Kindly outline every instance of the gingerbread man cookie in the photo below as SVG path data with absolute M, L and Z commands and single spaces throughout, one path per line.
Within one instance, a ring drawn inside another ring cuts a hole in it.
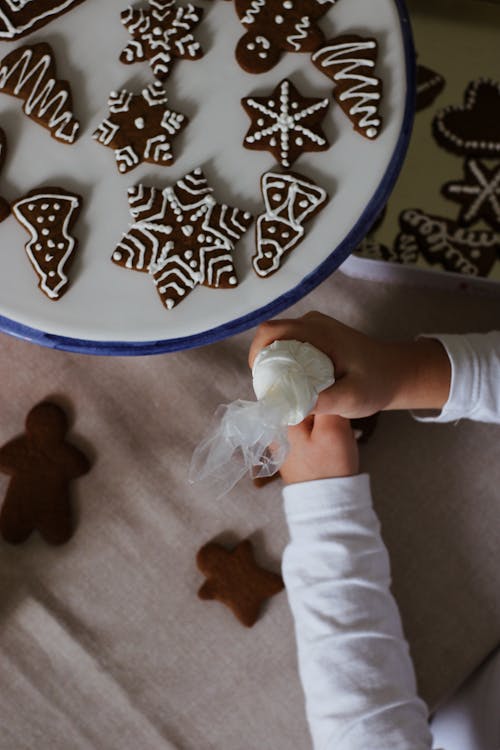
M 236 58 L 241 67 L 249 73 L 262 73 L 274 68 L 284 51 L 303 53 L 312 52 L 320 46 L 325 38 L 317 22 L 335 4 L 336 0 L 235 0 L 235 8 L 241 22 L 247 30 L 246 34 L 240 39 L 236 48 Z
M 199 590 L 198 595 L 203 600 L 217 600 L 227 606 L 244 626 L 251 627 L 257 622 L 264 601 L 284 589 L 282 577 L 260 567 L 255 560 L 251 542 L 247 538 L 230 551 L 215 543 L 208 543 L 198 551 L 196 559 L 198 568 L 208 578 Z
M 252 215 L 239 209 L 216 203 L 207 180 L 201 169 L 197 168 L 176 182 L 174 186 L 161 190 L 141 185 L 129 188 L 129 199 L 130 209 L 134 222 L 113 253 L 112 261 L 124 268 L 150 273 L 162 302 L 167 309 L 171 309 L 181 301 L 199 284 L 213 288 L 235 288 L 238 282 L 232 254 L 236 243 L 248 228 L 252 220 Z
M 0 472 L 11 476 L 0 514 L 0 533 L 5 540 L 13 544 L 23 543 L 33 531 L 38 530 L 47 543 L 57 545 L 68 541 L 73 533 L 73 523 L 68 483 L 89 471 L 90 463 L 84 454 L 65 439 L 68 428 L 66 416 L 60 407 L 50 402 L 42 402 L 31 409 L 26 420 L 26 433 L 0 447 Z
M 76 140 L 80 126 L 72 111 L 72 97 L 68 82 L 56 79 L 56 64 L 53 50 L 46 42 L 16 49 L 0 60 L 0 91 L 24 100 L 23 110 L 27 116 L 49 130 L 54 138 L 62 142 L 71 144 Z
M 93 137 L 100 143 L 114 150 L 118 170 L 125 174 L 143 162 L 169 166 L 175 161 L 171 148 L 171 141 L 188 123 L 188 118 L 184 115 L 173 111 L 167 108 L 167 98 L 165 90 L 159 82 L 154 82 L 136 96 L 124 89 L 118 92 L 111 92 L 108 102 L 110 113 L 94 132 Z
M 73 261 L 78 244 L 76 239 L 71 235 L 72 228 L 78 217 L 82 202 L 82 197 L 58 187 L 44 187 L 30 191 L 26 196 L 12 203 L 12 214 L 31 235 L 31 241 L 24 247 L 29 259 L 39 279 L 39 288 L 52 300 L 58 300 L 67 290 L 69 285 L 68 270 Z
M 334 98 L 351 121 L 355 130 L 370 140 L 377 138 L 381 129 L 382 121 L 379 111 L 382 94 L 382 80 L 374 75 L 378 52 L 377 40 L 354 35 L 344 35 L 328 41 L 311 56 L 315 66 L 335 83 Z
M 244 146 L 249 149 L 268 150 L 282 166 L 289 167 L 302 153 L 310 151 L 320 151 L 329 148 L 329 144 L 321 128 L 321 123 L 329 106 L 329 100 L 325 98 L 307 98 L 301 95 L 291 81 L 284 79 L 275 88 L 270 95 L 259 97 L 250 97 L 242 99 L 242 106 L 253 121 L 244 139 Z
M 133 38 L 121 52 L 120 61 L 125 64 L 148 61 L 155 77 L 163 82 L 169 75 L 175 59 L 184 59 L 197 60 L 203 56 L 201 45 L 195 40 L 192 31 L 202 19 L 203 9 L 195 7 L 190 3 L 185 6 L 177 6 L 175 0 L 148 0 L 149 9 L 135 9 L 131 7 L 121 13 L 121 19 L 123 24 Z
M 0 0 L 0 41 L 7 41 L 24 36 L 47 24 L 76 6 L 84 0 L 35 0 Z
M 308 178 L 295 173 L 266 172 L 260 181 L 266 210 L 258 216 L 256 227 L 256 253 L 252 261 L 255 272 L 261 277 L 268 277 L 279 269 L 285 256 L 303 240 L 305 235 L 304 223 L 309 222 L 324 206 L 328 200 L 328 193 Z

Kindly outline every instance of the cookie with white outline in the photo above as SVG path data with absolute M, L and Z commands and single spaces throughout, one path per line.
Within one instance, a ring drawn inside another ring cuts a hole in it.
M 175 161 L 171 146 L 172 139 L 183 130 L 189 122 L 187 117 L 168 108 L 166 92 L 161 83 L 155 81 L 138 94 L 133 94 L 125 89 L 118 92 L 112 92 L 108 100 L 109 115 L 98 127 L 92 137 L 103 145 L 114 150 L 118 171 L 123 174 L 127 173 L 143 162 L 169 166 Z
M 378 137 L 382 126 L 380 111 L 383 87 L 381 79 L 374 74 L 378 56 L 378 44 L 376 39 L 354 35 L 343 35 L 325 42 L 311 57 L 313 64 L 335 83 L 333 92 L 334 98 L 351 121 L 354 129 L 369 140 L 373 140 Z
M 317 22 L 330 10 L 337 0 L 235 0 L 235 8 L 241 22 L 246 29 L 246 33 L 238 42 L 235 53 L 238 63 L 245 71 L 256 74 L 270 71 L 277 63 L 284 52 L 311 53 L 326 40 Z
M 498 124 L 500 120 L 500 82 L 489 79 L 478 79 L 469 83 L 464 93 L 464 102 L 462 106 L 448 106 L 437 113 L 432 124 L 432 131 L 435 139 L 442 147 L 451 152 L 459 155 L 489 158 L 500 158 L 500 129 Z
M 258 216 L 256 224 L 256 253 L 252 260 L 253 268 L 259 277 L 267 277 L 278 271 L 285 257 L 304 240 L 306 231 L 304 227 L 328 202 L 328 193 L 307 177 L 293 172 L 285 173 L 271 171 L 264 174 L 261 180 L 261 187 L 266 211 Z
M 30 191 L 28 194 L 12 203 L 12 213 L 19 222 L 31 235 L 31 239 L 25 246 L 26 253 L 38 277 L 40 290 L 51 300 L 59 300 L 68 289 L 70 282 L 68 272 L 73 261 L 79 244 L 71 232 L 81 210 L 82 197 L 59 187 L 42 187 Z
M 247 149 L 268 150 L 281 165 L 288 168 L 302 153 L 328 150 L 329 144 L 321 128 L 321 123 L 329 107 L 329 98 L 320 98 L 304 97 L 289 79 L 283 79 L 268 96 L 242 98 L 242 106 L 253 121 L 242 143 Z
M 49 23 L 80 4 L 84 0 L 27 0 L 0 0 L 0 41 L 8 41 L 22 37 Z
M 445 79 L 438 72 L 418 63 L 417 68 L 416 95 L 416 110 L 418 111 L 430 107 L 441 93 L 445 86 Z

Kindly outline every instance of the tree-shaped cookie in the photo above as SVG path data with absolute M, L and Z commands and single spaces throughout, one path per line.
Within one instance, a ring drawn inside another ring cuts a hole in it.
M 201 169 L 197 168 L 176 182 L 174 186 L 163 190 L 141 185 L 129 188 L 129 205 L 134 222 L 113 253 L 112 260 L 122 267 L 151 274 L 162 302 L 167 309 L 171 309 L 181 301 L 199 284 L 214 288 L 234 288 L 238 283 L 232 255 L 236 243 L 248 228 L 252 220 L 251 214 L 215 201 L 210 187 Z
M 258 619 L 264 601 L 282 590 L 284 586 L 281 576 L 259 566 L 255 560 L 251 542 L 247 539 L 241 542 L 232 550 L 228 550 L 216 543 L 208 543 L 198 551 L 196 559 L 199 570 L 208 578 L 198 591 L 199 598 L 206 600 L 217 600 L 229 607 L 240 622 L 247 627 L 252 627 Z
M 90 463 L 84 454 L 65 439 L 68 428 L 67 418 L 61 408 L 51 402 L 42 402 L 31 409 L 26 420 L 26 432 L 0 448 L 0 472 L 11 477 L 0 512 L 0 533 L 6 541 L 16 544 L 24 541 L 37 529 L 47 543 L 55 545 L 65 543 L 73 534 L 73 524 L 69 488 L 70 482 L 89 471 Z
M 42 43 L 15 49 L 0 61 L 0 91 L 24 100 L 23 110 L 27 116 L 49 130 L 54 138 L 64 143 L 72 144 L 76 139 L 80 126 L 72 111 L 72 95 L 67 81 L 56 79 L 56 63 L 54 53 L 49 44 Z
M 241 22 L 247 31 L 239 41 L 236 48 L 236 58 L 241 67 L 249 73 L 262 73 L 270 70 L 277 64 L 283 52 L 295 52 L 300 53 L 313 52 L 324 42 L 325 38 L 317 22 L 335 4 L 336 0 L 235 0 L 235 8 Z
M 124 89 L 110 94 L 108 101 L 110 114 L 97 128 L 93 135 L 98 142 L 114 150 L 118 169 L 123 175 L 143 162 L 165 165 L 174 164 L 174 158 L 171 148 L 171 141 L 188 123 L 188 117 L 167 108 L 167 96 L 162 84 L 156 81 L 147 87 L 139 94 L 133 94 Z
M 192 5 L 178 6 L 174 0 L 148 0 L 149 9 L 135 9 L 131 7 L 122 12 L 121 19 L 123 24 L 133 38 L 121 52 L 120 61 L 125 64 L 148 61 L 154 75 L 159 80 L 164 81 L 169 75 L 175 59 L 185 59 L 196 60 L 203 56 L 201 45 L 195 40 L 192 31 L 202 19 L 203 10 Z
M 315 66 L 335 83 L 333 92 L 334 98 L 351 121 L 355 130 L 370 140 L 375 139 L 381 130 L 382 121 L 379 110 L 382 94 L 382 80 L 374 75 L 378 52 L 377 40 L 354 35 L 344 35 L 328 41 L 311 56 Z
M 42 187 L 31 191 L 26 195 L 12 204 L 12 211 L 15 217 L 30 234 L 32 239 L 25 246 L 26 253 L 39 279 L 38 288 L 52 300 L 57 300 L 67 291 L 69 284 L 68 271 L 73 261 L 78 243 L 71 233 L 72 228 L 78 217 L 82 202 L 82 197 L 58 187 Z

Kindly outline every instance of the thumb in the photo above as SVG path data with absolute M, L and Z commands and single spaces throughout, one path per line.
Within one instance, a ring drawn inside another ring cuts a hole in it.
M 346 418 L 351 418 L 358 415 L 357 410 L 359 407 L 356 389 L 356 383 L 353 376 L 344 376 L 338 380 L 330 387 L 320 393 L 316 404 L 312 412 L 316 415 L 329 414 L 334 414 Z

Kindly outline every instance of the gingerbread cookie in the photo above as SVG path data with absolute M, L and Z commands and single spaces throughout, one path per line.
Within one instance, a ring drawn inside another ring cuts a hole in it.
M 0 0 L 0 41 L 9 41 L 26 35 L 45 25 L 76 6 L 84 0 L 35 0 Z
M 443 90 L 445 85 L 445 79 L 438 73 L 423 65 L 417 64 L 417 71 L 416 94 L 416 110 L 418 111 L 431 106 L 439 95 Z
M 112 257 L 113 262 L 122 267 L 151 274 L 162 302 L 167 309 L 171 309 L 183 299 L 199 284 L 214 288 L 235 288 L 238 282 L 232 256 L 235 244 L 248 228 L 252 220 L 251 214 L 216 202 L 202 170 L 198 168 L 162 191 L 155 188 L 139 185 L 128 190 L 130 209 L 134 222 L 117 247 Z
M 39 278 L 39 288 L 52 300 L 58 300 L 67 290 L 70 282 L 67 274 L 75 255 L 78 243 L 71 233 L 73 226 L 77 219 L 81 208 L 82 197 L 58 187 L 43 187 L 32 191 L 12 204 L 12 211 L 15 217 L 30 234 L 31 238 L 25 249 L 31 263 Z
M 276 272 L 280 267 L 284 257 L 304 239 L 305 232 L 304 224 L 312 219 L 324 206 L 328 200 L 328 195 L 324 189 L 318 186 L 310 179 L 295 173 L 266 172 L 262 177 L 261 185 L 266 211 L 258 216 L 256 228 L 256 247 L 257 251 L 252 260 L 255 272 L 262 277 L 266 277 Z
M 314 52 L 325 38 L 317 23 L 320 18 L 334 5 L 336 0 L 235 0 L 236 11 L 247 32 L 239 41 L 236 50 L 236 58 L 240 66 L 249 73 L 262 73 L 274 68 L 284 51 L 301 53 Z
M 66 416 L 60 407 L 50 402 L 42 402 L 31 409 L 26 420 L 26 433 L 12 440 L 0 448 L 0 472 L 9 476 L 10 480 L 0 513 L 0 533 L 6 541 L 16 545 L 23 542 L 37 529 L 47 543 L 57 545 L 68 541 L 73 533 L 73 523 L 68 483 L 89 471 L 90 463 L 84 454 L 65 439 L 68 428 Z
M 247 627 L 252 627 L 258 619 L 264 601 L 284 589 L 282 577 L 260 567 L 255 560 L 251 542 L 247 539 L 241 542 L 231 551 L 216 543 L 208 543 L 199 550 L 196 558 L 197 566 L 207 579 L 197 593 L 202 600 L 217 600 L 229 607 L 240 622 Z
M 487 79 L 479 79 L 469 83 L 465 91 L 463 106 L 449 106 L 437 113 L 432 124 L 433 134 L 437 142 L 450 152 L 461 155 L 491 158 L 500 158 L 500 129 L 498 125 L 500 118 L 500 82 Z
M 6 155 L 7 143 L 5 133 L 0 127 L 0 173 L 3 167 Z M 10 206 L 8 202 L 2 197 L 0 197 L 0 222 L 4 221 L 8 217 L 10 213 Z
M 457 223 L 441 217 L 432 216 L 418 209 L 409 209 L 401 213 L 399 220 L 403 234 L 413 236 L 422 254 L 431 265 L 440 264 L 447 270 L 467 275 L 478 276 L 487 276 L 496 260 L 497 255 L 500 251 L 500 234 L 484 230 L 468 230 L 460 227 Z
M 445 197 L 462 205 L 458 220 L 461 225 L 468 226 L 482 219 L 493 228 L 500 230 L 500 164 L 496 164 L 490 169 L 480 161 L 475 159 L 470 159 L 464 162 L 464 181 L 450 181 L 443 186 L 442 192 Z
M 145 161 L 154 164 L 171 165 L 175 161 L 171 148 L 171 141 L 188 123 L 187 117 L 166 107 L 167 97 L 163 86 L 158 82 L 154 82 L 137 95 L 131 93 L 124 89 L 118 92 L 112 92 L 108 100 L 110 115 L 99 125 L 92 137 L 102 144 L 114 150 L 118 169 L 123 175 Z
M 379 111 L 382 94 L 382 80 L 374 75 L 378 52 L 377 40 L 354 35 L 344 35 L 326 42 L 311 56 L 315 66 L 335 83 L 333 94 L 335 99 L 352 122 L 354 129 L 362 135 L 371 140 L 378 136 L 382 125 L 382 120 Z
M 68 82 L 56 79 L 56 63 L 52 48 L 46 42 L 30 46 L 26 46 L 16 49 L 4 57 L 0 63 L 0 91 L 24 100 L 23 110 L 27 116 L 49 130 L 54 138 L 64 143 L 73 143 L 76 139 L 80 127 L 72 112 L 72 97 Z
M 246 148 L 260 150 L 268 150 L 283 167 L 289 167 L 305 151 L 320 151 L 329 148 L 329 144 L 321 128 L 321 124 L 329 105 L 328 98 L 304 98 L 288 79 L 284 79 L 276 87 L 270 95 L 259 97 L 242 98 L 242 105 L 252 121 L 243 143 Z
M 202 48 L 191 32 L 202 20 L 203 10 L 194 6 L 190 3 L 182 7 L 177 5 L 175 0 L 148 0 L 149 9 L 134 9 L 130 7 L 121 14 L 122 23 L 133 38 L 120 54 L 120 61 L 125 64 L 148 61 L 155 78 L 164 81 L 169 76 L 175 59 L 184 59 L 197 60 L 203 56 Z

